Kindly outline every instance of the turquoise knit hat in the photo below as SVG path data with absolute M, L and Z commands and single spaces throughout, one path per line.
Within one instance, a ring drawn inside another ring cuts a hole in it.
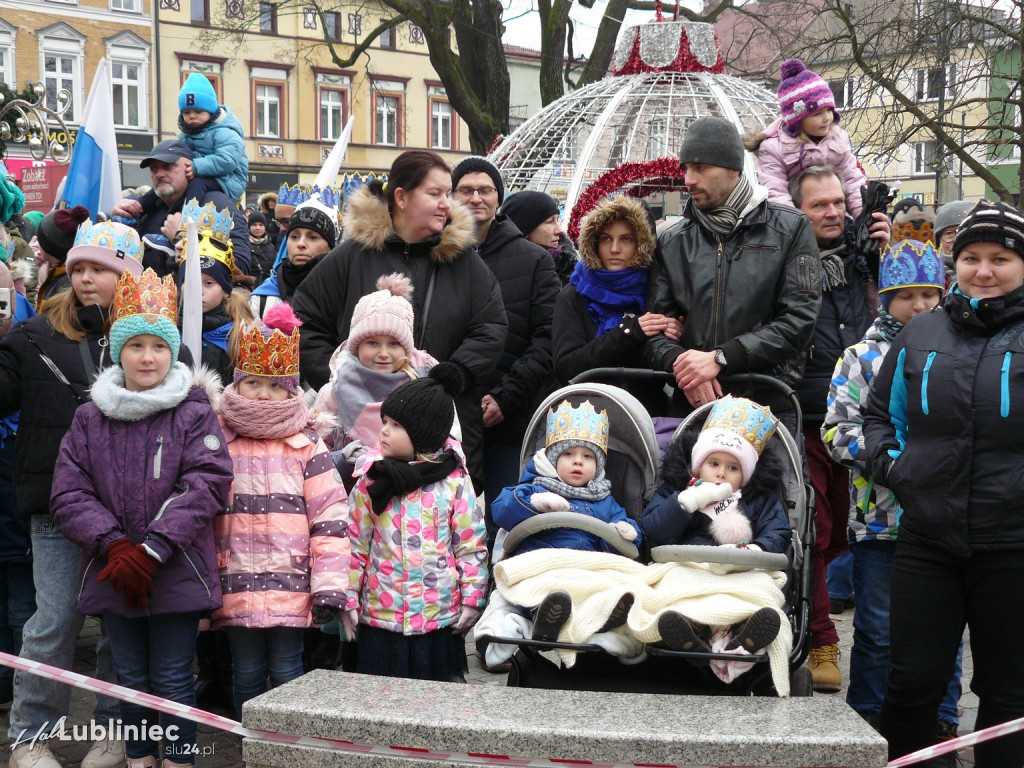
M 109 335 L 111 358 L 114 363 L 119 363 L 121 350 L 126 342 L 133 337 L 148 334 L 160 337 L 167 343 L 172 353 L 172 361 L 177 360 L 180 344 L 180 336 L 175 320 L 177 316 L 177 291 L 174 279 L 170 276 L 160 279 L 152 269 L 147 269 L 137 278 L 129 272 L 123 273 L 117 284 L 111 314 L 113 321 Z
M 177 360 L 180 346 L 180 334 L 174 323 L 163 317 L 154 320 L 151 316 L 136 315 L 119 320 L 112 325 L 110 332 L 110 346 L 111 358 L 114 363 L 119 363 L 120 352 L 126 342 L 132 337 L 147 334 L 155 335 L 166 341 L 172 352 L 172 362 Z

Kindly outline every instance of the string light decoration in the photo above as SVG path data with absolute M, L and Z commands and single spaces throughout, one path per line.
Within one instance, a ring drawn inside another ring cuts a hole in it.
M 723 73 L 724 65 L 712 24 L 667 20 L 630 27 L 621 35 L 612 59 L 612 75 L 566 95 L 541 110 L 507 137 L 499 137 L 489 150 L 489 158 L 500 169 L 507 191 L 532 190 L 547 192 L 564 204 L 561 220 L 575 238 L 579 221 L 602 197 L 620 190 L 639 197 L 684 188 L 676 157 L 685 132 L 697 118 L 713 115 L 732 121 L 742 133 L 767 127 L 779 114 L 775 94 L 755 84 Z M 747 154 L 746 174 L 756 179 L 754 156 Z
M 66 137 L 71 135 L 64 120 L 64 115 L 71 106 L 72 98 L 71 92 L 63 88 L 55 93 L 55 108 L 47 107 L 45 103 L 46 90 L 42 83 L 29 84 L 37 101 L 18 98 L 8 100 L 0 92 L 0 138 L 4 143 L 11 142 L 27 144 L 31 157 L 39 162 L 48 156 L 59 164 L 66 164 L 70 158 L 69 148 L 55 138 L 47 143 L 45 138 L 52 129 L 55 136 L 62 135 Z

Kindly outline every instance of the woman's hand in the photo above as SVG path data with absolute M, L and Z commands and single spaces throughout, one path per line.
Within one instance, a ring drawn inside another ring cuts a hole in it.
M 664 333 L 674 340 L 678 340 L 680 327 L 679 321 L 661 314 L 651 313 L 646 313 L 638 318 L 639 325 L 644 334 L 649 337 Z M 676 336 L 671 336 L 673 332 Z

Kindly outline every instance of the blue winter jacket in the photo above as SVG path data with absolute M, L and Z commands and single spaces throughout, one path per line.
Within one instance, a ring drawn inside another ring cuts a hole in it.
M 221 106 L 217 116 L 201 131 L 190 134 L 183 131 L 178 138 L 193 150 L 195 156 L 192 162 L 196 175 L 215 179 L 226 195 L 234 201 L 238 201 L 244 193 L 248 182 L 249 167 L 241 124 L 227 106 Z
M 541 513 L 529 504 L 529 499 L 535 493 L 548 492 L 546 488 L 533 482 L 538 476 L 532 459 L 527 465 L 518 485 L 505 488 L 491 506 L 493 518 L 497 526 L 510 531 L 515 525 Z M 611 545 L 593 534 L 576 529 L 560 528 L 536 534 L 526 539 L 516 551 L 517 554 L 543 548 L 554 548 L 617 553 Z M 634 542 L 639 548 L 642 544 L 642 533 L 639 525 L 628 517 L 624 508 L 610 495 L 594 503 L 577 499 L 567 499 L 573 512 L 590 516 L 612 524 L 622 521 L 628 522 L 638 532 Z

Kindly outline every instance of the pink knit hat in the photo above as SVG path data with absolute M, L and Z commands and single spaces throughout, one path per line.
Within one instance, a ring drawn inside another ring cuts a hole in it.
M 806 67 L 801 59 L 795 58 L 784 61 L 781 66 L 781 81 L 777 92 L 784 128 L 792 137 L 800 134 L 802 119 L 824 108 L 831 108 L 836 123 L 840 122 L 840 116 L 836 108 L 834 96 L 827 82 L 819 75 Z
M 357 354 L 359 345 L 369 336 L 386 335 L 394 337 L 401 345 L 408 356 L 414 348 L 413 334 L 414 320 L 413 308 L 410 300 L 413 289 L 411 282 L 405 275 L 397 273 L 380 276 L 377 282 L 377 291 L 363 296 L 358 302 L 353 312 L 347 348 L 353 355 Z

